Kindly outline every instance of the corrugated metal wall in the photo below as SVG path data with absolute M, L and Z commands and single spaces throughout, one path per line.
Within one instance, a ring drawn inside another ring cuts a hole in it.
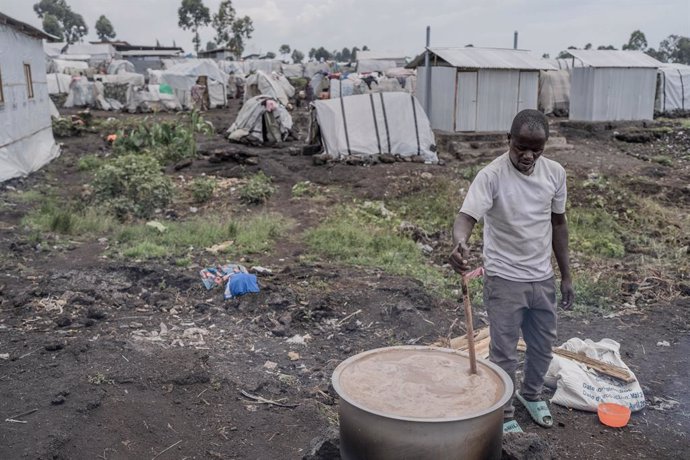
M 456 68 L 436 66 L 432 68 L 432 105 L 429 117 L 433 128 L 448 131 L 505 131 L 509 129 L 513 118 L 518 111 L 527 108 L 537 109 L 538 89 L 538 71 L 500 70 L 488 70 L 482 69 L 475 72 L 458 72 Z M 424 107 L 425 67 L 419 66 L 417 72 L 417 93 L 420 101 Z
M 571 79 L 570 102 L 570 120 L 592 121 L 640 120 L 653 118 L 656 77 L 656 69 L 648 68 L 597 68 L 588 67 L 573 69 Z

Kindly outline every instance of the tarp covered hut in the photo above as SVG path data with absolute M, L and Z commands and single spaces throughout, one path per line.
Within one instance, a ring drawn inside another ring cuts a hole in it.
M 583 65 L 572 68 L 569 118 L 573 120 L 591 121 L 640 120 L 653 118 L 657 73 L 661 63 L 641 51 L 597 50 L 568 50 L 574 57 L 574 61 L 578 61 Z
M 0 13 L 0 182 L 34 172 L 60 154 L 53 137 L 51 117 L 51 106 L 46 78 L 46 61 L 41 39 L 52 39 L 53 37 L 36 28 Z
M 676 111 L 690 111 L 690 66 L 681 64 L 662 64 L 658 71 L 657 92 L 655 110 L 662 113 L 666 113 Z
M 550 64 L 523 50 L 469 47 L 465 48 L 429 48 L 431 71 L 431 107 L 429 117 L 433 128 L 446 131 L 507 131 L 515 115 L 523 109 L 537 109 L 539 70 L 554 69 Z M 424 107 L 426 102 L 425 85 L 427 77 L 424 65 L 424 53 L 411 62 L 408 67 L 417 68 L 417 82 L 416 91 Z
M 436 151 L 435 138 L 428 119 L 417 99 L 410 94 L 399 92 L 357 95 L 335 99 L 316 101 L 312 103 L 311 122 L 308 136 L 310 143 L 321 142 L 324 152 L 336 158 L 345 158 L 350 155 L 372 156 L 382 154 L 394 154 L 404 157 L 418 157 L 429 164 L 438 162 Z

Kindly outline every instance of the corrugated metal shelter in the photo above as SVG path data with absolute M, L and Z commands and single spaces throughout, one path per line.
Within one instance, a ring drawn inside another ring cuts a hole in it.
M 430 51 L 431 77 L 431 112 L 429 116 L 433 128 L 446 131 L 507 131 L 515 114 L 524 109 L 537 109 L 539 70 L 555 69 L 548 63 L 523 50 L 484 48 L 443 48 L 431 47 Z M 424 90 L 427 76 L 424 65 L 424 54 L 420 54 L 408 67 L 417 67 L 417 95 L 425 108 L 426 95 Z
M 381 51 L 358 51 L 356 56 L 357 60 L 357 72 L 362 73 L 366 73 L 378 71 L 383 72 L 389 68 L 404 67 L 407 63 L 408 59 L 403 52 Z
M 598 50 L 567 50 L 583 65 L 572 68 L 569 118 L 573 120 L 591 121 L 640 120 L 653 118 L 657 69 L 662 63 L 640 51 Z

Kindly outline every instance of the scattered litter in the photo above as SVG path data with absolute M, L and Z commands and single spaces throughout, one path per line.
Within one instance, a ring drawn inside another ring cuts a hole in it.
M 272 270 L 261 266 L 251 266 L 250 271 L 258 274 L 265 275 L 269 275 L 273 273 Z
M 195 327 L 190 327 L 192 328 L 185 329 L 183 333 L 183 337 L 186 338 L 194 337 L 196 335 L 202 336 L 208 334 L 208 330 L 206 329 Z
M 291 361 L 295 361 L 300 359 L 300 357 L 299 353 L 293 351 L 289 351 L 291 352 L 288 352 L 288 357 Z
M 104 237 L 100 237 L 102 238 L 98 238 L 98 242 L 101 244 L 104 244 L 108 242 L 108 238 Z
M 67 304 L 66 300 L 62 299 L 56 299 L 51 297 L 47 297 L 38 301 L 38 304 L 43 307 L 47 311 L 58 311 L 59 315 L 63 313 L 63 307 Z
M 657 346 L 670 347 L 670 343 L 667 341 L 660 341 L 656 344 Z
M 165 232 L 168 228 L 166 226 L 159 222 L 154 220 L 155 221 L 150 221 L 146 223 L 146 226 L 153 228 L 157 230 L 161 233 Z
M 193 206 L 189 208 L 189 211 L 194 214 L 198 212 L 198 208 Z
M 650 398 L 651 403 L 648 407 L 651 409 L 660 411 L 671 410 L 680 404 L 680 402 L 671 398 L 655 397 Z
M 307 341 L 311 340 L 312 338 L 309 334 L 305 334 L 304 336 L 297 334 L 287 339 L 287 343 L 294 344 L 303 345 L 307 346 Z
M 226 300 L 249 293 L 257 293 L 260 291 L 256 275 L 249 274 L 243 265 L 235 264 L 229 264 L 223 266 L 211 267 L 204 269 L 199 272 L 202 282 L 207 290 L 209 290 L 216 286 L 226 283 L 224 293 L 224 299 Z
M 160 332 L 159 334 L 160 336 L 167 335 L 168 331 L 168 329 L 166 325 L 162 322 L 160 324 Z
M 261 404 L 267 404 L 276 406 L 280 407 L 293 408 L 298 406 L 298 404 L 286 404 L 279 401 L 270 400 L 259 396 L 253 395 L 241 389 L 241 394 L 245 397 L 249 399 L 253 400 Z
M 5 418 L 5 422 L 12 423 L 19 423 L 26 424 L 27 422 L 28 421 L 18 420 L 21 416 L 22 417 L 35 413 L 39 410 L 36 408 L 10 417 L 6 419 Z
M 0 359 L 4 360 L 8 360 L 10 356 L 9 353 L 1 353 L 0 355 Z
M 277 367 L 277 363 L 270 361 L 266 361 L 263 366 L 265 368 L 269 370 L 272 370 L 276 368 Z
M 234 244 L 234 240 L 229 240 L 212 246 L 206 249 L 207 252 L 214 254 L 214 255 L 219 253 L 224 252 Z

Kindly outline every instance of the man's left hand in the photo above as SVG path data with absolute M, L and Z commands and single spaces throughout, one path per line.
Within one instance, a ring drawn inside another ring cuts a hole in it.
M 561 293 L 562 297 L 561 306 L 564 310 L 569 310 L 572 308 L 575 296 L 572 281 L 569 277 L 561 280 Z

